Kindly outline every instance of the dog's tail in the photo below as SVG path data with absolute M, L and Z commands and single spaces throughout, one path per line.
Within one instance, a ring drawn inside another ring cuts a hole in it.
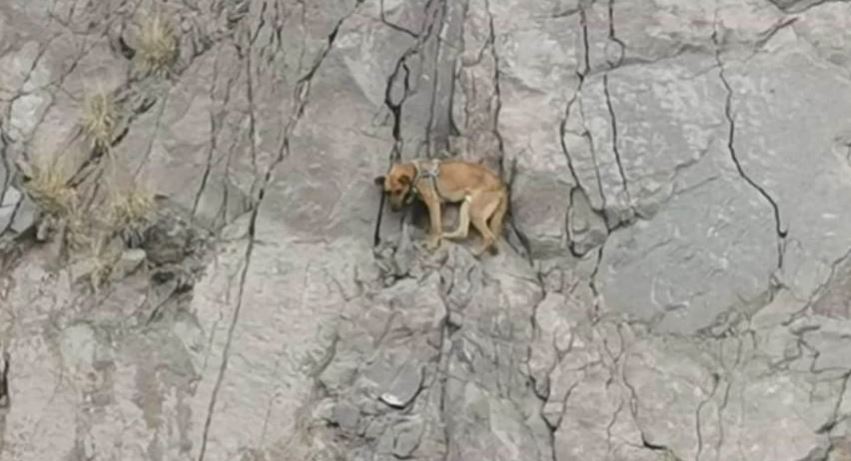
M 490 227 L 491 231 L 494 236 L 495 241 L 499 241 L 504 225 L 504 218 L 508 209 L 509 201 L 509 197 L 507 188 L 503 187 L 500 201 L 490 221 Z

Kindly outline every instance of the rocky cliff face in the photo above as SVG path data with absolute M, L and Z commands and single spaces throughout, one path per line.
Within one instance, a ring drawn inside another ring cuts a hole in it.
M 328 0 L 30 1 L 0 2 L 0 460 L 547 460 L 851 460 L 851 258 L 851 3 L 810 0 Z M 419 247 L 425 223 L 415 212 L 383 215 L 380 244 L 372 246 L 379 194 L 372 182 L 396 158 L 455 156 L 488 164 L 511 184 L 511 212 L 499 256 L 471 257 L 472 242 L 448 243 L 432 254 Z

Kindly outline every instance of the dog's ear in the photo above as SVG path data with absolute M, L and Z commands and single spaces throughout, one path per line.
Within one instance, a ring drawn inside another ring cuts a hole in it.
M 377 186 L 383 187 L 385 180 L 385 176 L 381 175 L 383 176 L 378 176 L 374 178 L 374 184 Z

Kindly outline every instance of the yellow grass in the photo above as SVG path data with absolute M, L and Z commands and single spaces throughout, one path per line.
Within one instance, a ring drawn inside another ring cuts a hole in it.
M 123 191 L 115 191 L 112 193 L 109 205 L 109 221 L 111 226 L 114 231 L 140 231 L 149 223 L 155 208 L 155 203 L 152 191 L 138 185 L 134 185 Z
M 24 185 L 31 198 L 41 210 L 48 214 L 56 216 L 68 216 L 75 207 L 77 198 L 76 191 L 68 185 L 68 179 L 59 161 L 55 160 L 43 160 L 33 166 L 32 175 Z
M 137 55 L 138 63 L 142 70 L 154 74 L 161 74 L 166 72 L 174 62 L 177 56 L 178 44 L 173 28 L 170 23 L 159 15 L 155 15 L 144 19 L 141 28 L 141 32 Z
M 103 92 L 99 92 L 86 98 L 82 119 L 83 129 L 87 136 L 91 141 L 93 148 L 100 150 L 105 150 L 109 148 L 111 141 L 117 118 L 117 112 L 115 104 L 111 96 Z

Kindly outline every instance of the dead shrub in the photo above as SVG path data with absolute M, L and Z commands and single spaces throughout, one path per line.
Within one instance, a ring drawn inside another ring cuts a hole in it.
M 83 111 L 82 120 L 83 129 L 86 135 L 90 140 L 93 148 L 99 151 L 106 151 L 110 146 L 117 119 L 117 108 L 112 96 L 104 92 L 99 92 L 86 97 Z
M 107 221 L 111 230 L 125 237 L 129 235 L 139 236 L 151 222 L 155 208 L 154 194 L 148 189 L 134 182 L 131 186 L 123 190 L 114 190 L 110 192 Z
M 142 21 L 138 48 L 136 56 L 138 65 L 143 72 L 159 75 L 165 74 L 176 60 L 178 52 L 178 42 L 172 25 L 160 15 L 156 14 L 145 18 Z
M 76 190 L 68 184 L 68 177 L 61 161 L 57 159 L 43 159 L 34 163 L 30 171 L 30 176 L 26 178 L 23 184 L 26 191 L 35 204 L 46 214 L 56 217 L 65 217 L 73 213 L 77 203 L 77 197 Z

